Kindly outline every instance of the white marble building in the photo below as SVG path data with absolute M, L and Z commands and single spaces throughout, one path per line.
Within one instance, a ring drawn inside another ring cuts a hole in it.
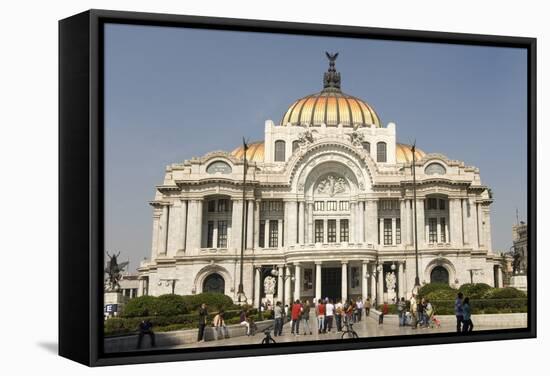
M 340 88 L 340 77 L 331 58 L 329 69 L 324 75 L 324 87 L 321 92 L 304 97 L 292 103 L 278 124 L 266 120 L 264 141 L 249 144 L 244 203 L 243 196 L 244 148 L 238 147 L 231 152 L 219 151 L 168 166 L 151 204 L 153 209 L 151 258 L 140 265 L 140 294 L 160 295 L 174 291 L 178 294 L 194 294 L 206 291 L 220 291 L 236 300 L 239 280 L 242 226 L 242 211 L 245 210 L 247 228 L 243 267 L 243 286 L 248 301 L 256 305 L 264 298 L 263 281 L 273 268 L 279 271 L 275 299 L 293 299 L 378 297 L 378 301 L 390 300 L 395 296 L 410 296 L 416 276 L 414 240 L 412 154 L 410 146 L 397 143 L 395 123 L 383 124 L 373 108 L 363 100 L 343 93 Z M 498 256 L 492 252 L 490 210 L 492 199 L 488 187 L 482 184 L 478 169 L 439 154 L 425 153 L 416 149 L 416 160 L 418 244 L 418 271 L 420 282 L 441 281 L 457 286 L 471 281 L 502 285 L 502 273 Z M 393 271 L 396 285 L 386 276 Z

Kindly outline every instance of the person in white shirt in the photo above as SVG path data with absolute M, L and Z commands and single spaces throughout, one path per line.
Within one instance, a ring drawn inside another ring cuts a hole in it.
M 361 321 L 363 309 L 363 303 L 361 298 L 359 299 L 358 299 L 356 304 L 357 310 L 357 321 Z
M 327 331 L 330 332 L 332 328 L 332 326 L 334 315 L 335 307 L 332 301 L 333 300 L 328 300 L 328 302 L 326 305 L 326 323 Z
M 342 301 L 338 301 L 335 306 L 335 317 L 337 332 L 341 332 L 342 330 L 342 320 L 344 313 L 344 305 Z

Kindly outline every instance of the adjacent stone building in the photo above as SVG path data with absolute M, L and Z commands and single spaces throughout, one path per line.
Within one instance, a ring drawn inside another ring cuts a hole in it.
M 153 210 L 151 258 L 140 265 L 140 294 L 160 295 L 170 292 L 172 287 L 163 281 L 173 281 L 176 294 L 193 294 L 209 291 L 222 292 L 236 300 L 239 280 L 243 209 L 247 230 L 244 241 L 243 284 L 248 301 L 257 305 L 264 296 L 263 280 L 274 270 L 278 272 L 275 299 L 282 300 L 284 288 L 285 300 L 326 298 L 343 299 L 371 296 L 379 301 L 411 295 L 416 275 L 414 237 L 413 166 L 416 174 L 416 208 L 420 283 L 443 282 L 455 286 L 469 282 L 474 270 L 476 281 L 501 286 L 500 258 L 492 252 L 490 206 L 493 201 L 489 189 L 482 183 L 478 169 L 439 154 L 432 154 L 416 149 L 414 167 L 411 146 L 396 142 L 396 124 L 384 124 L 369 103 L 341 91 L 340 75 L 331 56 L 329 69 L 324 75 L 322 91 L 294 101 L 284 113 L 280 122 L 265 121 L 265 140 L 249 144 L 245 167 L 243 147 L 237 147 L 231 152 L 219 151 L 168 166 L 151 204 Z M 243 200 L 243 175 L 246 166 L 246 181 Z

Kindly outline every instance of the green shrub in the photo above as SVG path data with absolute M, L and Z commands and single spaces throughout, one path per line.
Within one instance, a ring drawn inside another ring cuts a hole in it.
M 431 293 L 437 291 L 454 291 L 456 294 L 456 290 L 455 290 L 447 284 L 441 283 L 428 283 L 420 288 L 418 294 L 418 295 L 422 297 L 426 296 Z
M 234 308 L 233 300 L 228 296 L 224 294 L 218 293 L 200 293 L 202 294 L 182 296 L 188 306 L 190 312 L 197 311 L 203 303 L 207 304 L 208 310 L 216 310 L 223 309 L 228 310 Z
M 474 299 L 470 302 L 473 314 L 494 313 L 506 313 L 527 312 L 527 298 L 510 298 L 508 299 Z M 454 300 L 433 300 L 431 302 L 435 309 L 436 314 L 441 315 L 450 315 L 454 314 Z
M 436 290 L 429 293 L 424 297 L 428 298 L 430 301 L 435 300 L 451 300 L 456 298 L 457 292 L 456 290 L 452 289 L 443 289 L 439 290 Z
M 525 298 L 526 294 L 523 292 L 515 288 L 511 287 L 506 287 L 508 288 L 501 288 L 493 289 L 489 290 L 485 296 L 488 299 L 508 299 Z
M 485 297 L 486 293 L 492 289 L 490 285 L 483 283 L 477 283 L 473 284 L 464 284 L 460 286 L 459 291 L 463 293 L 464 297 L 468 297 L 471 299 L 480 299 Z
M 153 296 L 142 296 L 134 298 L 128 301 L 124 308 L 123 317 L 132 317 L 155 316 L 158 314 L 157 305 L 157 298 Z
M 156 308 L 156 315 L 161 316 L 172 316 L 176 315 L 189 313 L 189 305 L 184 296 L 172 294 L 165 294 L 157 297 L 155 304 Z

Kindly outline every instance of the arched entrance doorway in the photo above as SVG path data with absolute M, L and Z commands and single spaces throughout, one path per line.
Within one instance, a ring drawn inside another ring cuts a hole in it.
M 222 295 L 225 291 L 225 282 L 222 276 L 216 273 L 213 273 L 206 277 L 203 283 L 203 292 L 208 293 L 206 292 L 213 293 L 222 293 Z
M 432 271 L 430 277 L 430 282 L 433 283 L 438 283 L 449 284 L 449 274 L 447 270 L 447 269 L 442 266 L 436 266 Z

